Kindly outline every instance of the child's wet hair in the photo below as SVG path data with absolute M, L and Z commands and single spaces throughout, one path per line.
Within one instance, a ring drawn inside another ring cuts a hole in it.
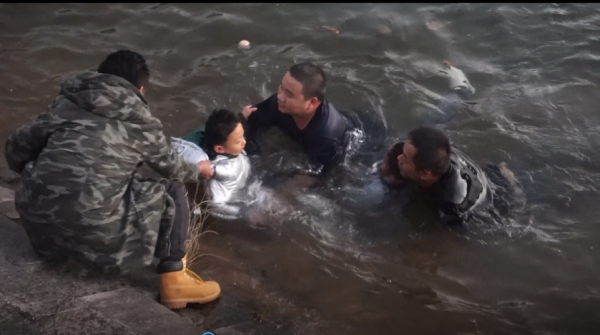
M 210 115 L 205 125 L 206 143 L 208 148 L 212 148 L 215 145 L 225 145 L 230 134 L 234 131 L 238 124 L 242 123 L 242 120 L 238 113 L 235 113 L 227 109 L 216 109 Z
M 388 151 L 387 155 L 387 159 L 388 169 L 392 176 L 397 179 L 402 179 L 402 176 L 401 176 L 397 158 L 399 155 L 403 154 L 403 150 L 404 142 L 398 142 Z

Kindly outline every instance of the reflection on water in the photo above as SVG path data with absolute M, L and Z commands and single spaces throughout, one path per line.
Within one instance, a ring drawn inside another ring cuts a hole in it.
M 223 289 L 271 307 L 273 318 L 282 322 L 281 334 L 473 334 L 478 330 L 485 334 L 596 334 L 600 296 L 597 244 L 600 238 L 598 226 L 600 117 L 595 110 L 599 103 L 596 86 L 600 75 L 600 10 L 593 4 L 49 4 L 0 4 L 0 93 L 0 138 L 5 139 L 16 126 L 26 123 L 49 104 L 66 76 L 96 67 L 109 51 L 128 47 L 146 55 L 153 73 L 147 95 L 153 112 L 163 121 L 167 134 L 179 136 L 197 127 L 215 107 L 239 108 L 257 102 L 274 92 L 286 69 L 296 61 L 310 60 L 320 63 L 328 74 L 328 98 L 341 110 L 354 111 L 363 126 L 343 164 L 322 182 L 275 173 L 275 167 L 290 171 L 301 158 L 274 150 L 253 161 L 253 178 L 248 187 L 249 201 L 245 219 L 213 222 L 210 228 L 220 234 L 204 236 L 206 252 L 221 257 L 200 262 L 201 273 L 219 281 Z M 447 80 L 437 71 L 444 59 L 463 70 L 476 90 L 471 103 L 442 125 L 456 146 L 483 167 L 490 163 L 505 162 L 521 185 L 527 205 L 510 215 L 484 211 L 461 230 L 441 226 L 417 203 L 406 212 L 407 194 L 385 187 L 371 169 L 391 144 L 429 117 L 447 91 Z M 296 149 L 282 137 L 275 137 L 272 148 Z M 251 49 L 239 50 L 236 46 L 242 38 L 251 41 Z

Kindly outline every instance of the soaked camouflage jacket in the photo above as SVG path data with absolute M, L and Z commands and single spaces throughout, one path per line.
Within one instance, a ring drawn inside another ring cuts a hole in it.
M 106 272 L 115 271 L 121 272 L 149 265 L 154 257 L 162 258 L 169 255 L 169 238 L 174 216 L 174 202 L 165 192 L 165 180 L 144 179 L 140 173 L 140 167 L 145 163 L 165 178 L 178 179 L 188 182 L 198 177 L 198 166 L 186 162 L 172 150 L 163 133 L 161 121 L 151 115 L 147 102 L 136 87 L 120 77 L 92 72 L 88 72 L 73 77 L 62 84 L 60 94 L 44 113 L 39 116 L 33 124 L 22 127 L 9 137 L 5 145 L 5 156 L 10 168 L 22 175 L 23 181 L 17 190 L 15 203 L 34 248 L 44 256 L 61 258 L 71 256 Z

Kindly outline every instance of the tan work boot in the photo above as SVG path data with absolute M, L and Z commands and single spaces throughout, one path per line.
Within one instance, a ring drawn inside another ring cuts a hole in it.
M 161 273 L 161 283 L 160 296 L 162 304 L 171 309 L 178 309 L 186 307 L 187 303 L 206 303 L 217 299 L 220 295 L 221 290 L 219 284 L 213 281 L 203 281 L 197 274 L 190 270 L 184 265 L 184 269 L 180 271 Z M 185 257 L 184 262 L 185 265 Z

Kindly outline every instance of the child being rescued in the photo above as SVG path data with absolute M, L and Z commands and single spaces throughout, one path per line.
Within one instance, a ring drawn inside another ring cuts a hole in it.
M 207 201 L 210 214 L 226 219 L 231 219 L 239 217 L 240 207 L 237 203 L 239 191 L 245 187 L 250 170 L 250 162 L 244 150 L 246 144 L 242 122 L 242 118 L 235 113 L 225 109 L 219 109 L 212 112 L 204 126 L 182 138 L 172 137 L 172 144 L 176 151 L 185 159 L 193 163 L 197 163 L 204 160 L 212 161 L 211 166 L 214 172 L 213 177 L 207 180 L 206 194 L 208 197 Z

